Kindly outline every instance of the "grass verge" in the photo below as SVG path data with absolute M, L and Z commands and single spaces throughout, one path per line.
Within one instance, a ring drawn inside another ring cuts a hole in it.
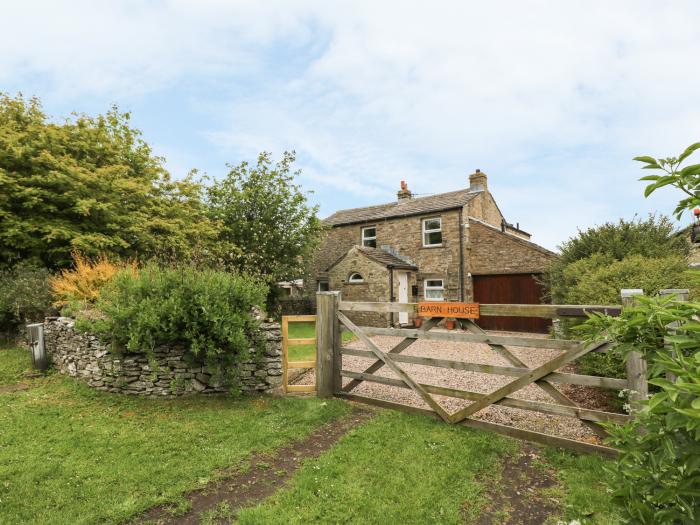
M 14 384 L 23 380 L 24 374 L 30 371 L 31 365 L 31 357 L 27 349 L 24 349 L 0 344 L 0 386 Z
M 577 455 L 557 449 L 545 448 L 543 458 L 546 466 L 553 469 L 558 482 L 557 486 L 548 489 L 552 497 L 556 498 L 562 505 L 562 517 L 565 524 L 576 520 L 582 525 L 616 525 L 623 522 L 617 509 L 611 502 L 604 483 L 606 477 L 605 466 L 610 464 L 611 460 L 594 455 Z
M 517 447 L 516 442 L 491 434 L 449 425 L 423 417 L 383 410 L 373 419 L 344 436 L 331 450 L 315 460 L 307 462 L 293 479 L 289 488 L 276 494 L 258 506 L 240 511 L 237 523 L 246 524 L 346 523 L 385 524 L 461 523 L 475 518 L 484 504 L 485 481 L 499 474 L 499 457 Z
M 68 524 L 118 523 L 156 504 L 183 502 L 182 494 L 205 484 L 220 475 L 221 469 L 242 464 L 255 452 L 268 451 L 304 437 L 323 424 L 348 412 L 347 404 L 332 400 L 322 402 L 314 398 L 275 399 L 271 398 L 246 398 L 238 400 L 227 398 L 195 397 L 170 400 L 153 400 L 98 392 L 71 378 L 50 374 L 45 377 L 26 380 L 31 389 L 0 395 L 0 523 Z M 13 381 L 28 366 L 29 353 L 16 349 L 0 350 L 0 369 L 3 380 Z

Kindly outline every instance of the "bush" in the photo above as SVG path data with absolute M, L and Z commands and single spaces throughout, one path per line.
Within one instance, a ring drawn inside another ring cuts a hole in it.
M 249 356 L 248 349 L 256 343 L 256 321 L 249 315 L 252 308 L 264 303 L 268 287 L 248 276 L 207 269 L 199 270 L 190 266 L 178 268 L 162 268 L 152 264 L 141 269 L 136 273 L 127 269 L 119 270 L 102 290 L 95 306 L 102 315 L 100 319 L 81 319 L 77 326 L 96 332 L 112 343 L 113 350 L 125 352 L 150 352 L 159 345 L 183 345 L 199 360 L 215 367 L 229 368 Z
M 636 217 L 630 221 L 621 219 L 616 223 L 610 222 L 590 228 L 584 231 L 579 230 L 576 236 L 569 239 L 560 246 L 562 264 L 566 264 L 589 257 L 595 254 L 603 254 L 611 256 L 614 260 L 620 260 L 631 255 L 640 255 L 653 258 L 674 254 L 686 257 L 690 251 L 690 243 L 687 235 L 678 235 L 675 226 L 667 216 L 650 215 L 647 219 L 643 220 Z
M 631 255 L 619 261 L 608 255 L 597 254 L 593 256 L 570 263 L 563 270 L 559 287 L 562 302 L 566 304 L 620 304 L 620 290 L 624 288 L 642 288 L 647 296 L 656 295 L 661 289 L 672 288 L 687 288 L 692 280 L 688 275 L 687 261 L 680 255 L 652 258 L 639 255 Z M 585 374 L 624 378 L 625 374 L 624 364 L 619 354 L 609 353 L 591 353 L 578 360 L 580 372 Z M 567 323 L 565 329 L 571 328 Z
M 611 476 L 606 480 L 616 501 L 623 506 L 629 524 L 698 524 L 700 519 L 700 324 L 696 321 L 700 315 L 700 303 L 675 303 L 672 297 L 662 298 L 639 297 L 635 307 L 625 309 L 620 317 L 614 318 L 602 315 L 594 315 L 583 327 L 589 340 L 610 340 L 613 344 L 611 350 L 624 358 L 631 351 L 640 351 L 649 363 L 650 382 L 658 388 L 631 422 L 624 425 L 606 425 L 611 435 L 609 442 L 621 451 L 619 461 L 609 468 Z M 669 328 L 669 323 L 681 323 L 679 328 Z M 667 374 L 676 375 L 675 381 L 667 380 Z
M 688 266 L 687 260 L 679 255 L 651 258 L 640 255 L 632 255 L 618 261 L 608 255 L 597 254 L 567 265 L 563 273 L 563 300 L 565 304 L 620 304 L 620 290 L 624 288 L 642 288 L 647 296 L 657 294 L 662 288 L 687 288 L 690 280 L 687 274 Z
M 73 252 L 74 270 L 64 270 L 49 279 L 50 288 L 55 300 L 54 305 L 58 307 L 70 306 L 74 308 L 83 309 L 95 304 L 99 297 L 100 291 L 112 278 L 120 268 L 127 268 L 125 264 L 118 265 L 111 262 L 103 255 L 93 261 L 81 256 L 78 252 Z M 135 265 L 129 264 L 128 266 L 132 272 L 136 271 Z
M 20 265 L 11 270 L 0 271 L 0 328 L 7 332 L 14 332 L 18 326 L 30 322 L 42 320 L 50 308 L 51 298 L 48 287 L 49 272 L 44 268 L 27 265 Z

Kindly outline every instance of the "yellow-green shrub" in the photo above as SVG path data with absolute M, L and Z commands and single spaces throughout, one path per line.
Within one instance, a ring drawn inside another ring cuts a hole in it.
M 137 271 L 134 263 L 121 263 L 117 264 L 109 261 L 104 255 L 92 260 L 85 257 L 78 253 L 73 252 L 74 268 L 70 270 L 64 270 L 49 279 L 49 285 L 55 300 L 53 305 L 60 307 L 77 304 L 83 308 L 94 304 L 100 296 L 100 291 L 113 277 L 118 270 L 128 268 L 133 272 Z

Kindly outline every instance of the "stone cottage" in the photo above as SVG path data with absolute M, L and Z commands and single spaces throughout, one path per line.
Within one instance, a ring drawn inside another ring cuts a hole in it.
M 403 180 L 395 202 L 368 207 L 340 210 L 324 220 L 328 229 L 305 284 L 307 293 L 313 297 L 315 291 L 340 290 L 344 300 L 396 302 L 435 301 L 473 301 L 483 303 L 504 303 L 531 304 L 541 302 L 542 290 L 537 278 L 556 254 L 530 241 L 530 234 L 507 222 L 489 190 L 486 174 L 478 170 L 469 177 L 469 188 L 423 197 L 414 197 Z M 480 321 L 486 329 L 546 331 L 547 325 L 543 320 L 522 318 L 485 318 Z M 354 313 L 354 319 L 361 324 L 386 325 L 406 324 L 411 321 L 408 314 L 386 314 Z

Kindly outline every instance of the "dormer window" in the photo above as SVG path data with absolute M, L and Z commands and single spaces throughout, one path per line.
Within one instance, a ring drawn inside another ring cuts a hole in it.
M 375 225 L 370 227 L 366 227 L 362 228 L 362 246 L 367 247 L 376 248 L 376 229 Z
M 441 217 L 423 219 L 422 223 L 423 247 L 442 246 Z
M 364 281 L 363 277 L 360 273 L 354 272 L 352 273 L 351 273 L 348 279 L 349 284 L 350 283 L 363 283 Z

